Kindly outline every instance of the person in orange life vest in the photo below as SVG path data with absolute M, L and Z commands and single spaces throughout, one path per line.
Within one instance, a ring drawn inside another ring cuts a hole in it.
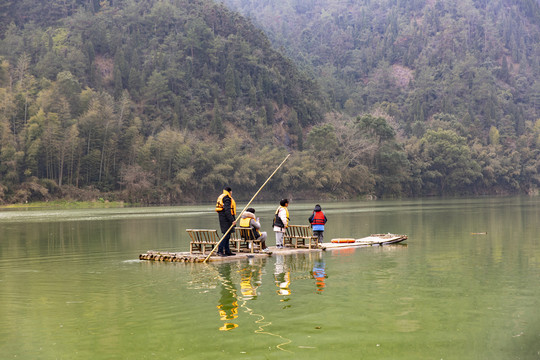
M 284 234 L 289 223 L 289 216 L 288 207 L 289 203 L 287 199 L 283 199 L 280 201 L 280 205 L 276 211 L 273 223 L 273 229 L 275 233 L 276 237 L 276 248 L 283 248 L 283 242 Z
M 259 218 L 255 218 L 255 209 L 249 207 L 241 216 L 241 218 L 239 222 L 239 226 L 242 227 L 247 228 L 251 227 L 258 236 L 257 240 L 261 240 L 261 247 L 264 252 L 268 252 L 269 251 L 265 243 L 267 236 L 267 232 L 261 232 L 260 230 L 261 226 L 259 220 Z
M 313 235 L 318 237 L 318 242 L 319 244 L 323 242 L 324 227 L 327 221 L 327 218 L 323 212 L 319 204 L 317 204 L 314 209 L 312 214 L 308 220 L 312 227 Z
M 235 218 L 236 216 L 236 204 L 232 196 L 232 189 L 228 186 L 223 189 L 223 193 L 218 197 L 216 205 L 216 211 L 218 214 L 220 225 L 221 231 L 224 235 L 230 227 L 236 224 Z M 217 255 L 222 256 L 231 256 L 236 255 L 231 252 L 229 245 L 230 238 L 232 229 L 231 229 L 219 244 Z

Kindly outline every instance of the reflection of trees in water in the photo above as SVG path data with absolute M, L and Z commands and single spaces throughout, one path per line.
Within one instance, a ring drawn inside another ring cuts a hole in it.
M 187 266 L 191 267 L 190 277 L 188 278 L 190 279 L 187 283 L 189 289 L 196 289 L 205 290 L 214 289 L 217 287 L 216 282 L 216 268 L 208 266 L 202 267 L 198 264 L 194 263 L 183 263 L 179 264 L 174 265 Z

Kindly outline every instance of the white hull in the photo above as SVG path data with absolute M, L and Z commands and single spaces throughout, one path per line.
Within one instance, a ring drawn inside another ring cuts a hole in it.
M 358 239 L 333 239 L 331 243 L 325 243 L 321 244 L 321 249 L 326 250 L 353 247 L 361 247 L 378 245 L 393 244 L 401 242 L 407 240 L 408 237 L 405 235 L 387 234 L 372 234 L 370 236 Z

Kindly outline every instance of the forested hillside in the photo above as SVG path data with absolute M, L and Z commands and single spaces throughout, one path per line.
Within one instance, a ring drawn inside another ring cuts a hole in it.
M 312 0 L 223 0 L 226 4 L 252 18 L 269 35 L 275 46 L 284 49 L 297 63 L 310 70 L 326 92 L 334 108 L 353 118 L 367 114 L 383 117 L 397 133 L 409 162 L 386 164 L 394 169 L 398 166 L 406 170 L 399 181 L 397 192 L 411 194 L 535 192 L 539 185 L 540 51 L 540 3 L 536 0 L 463 0 L 451 1 L 429 0 L 366 0 L 352 1 Z M 368 165 L 370 172 L 375 174 L 378 185 L 386 170 Z M 377 149 L 378 155 L 387 159 L 386 149 Z M 463 150 L 461 155 L 451 152 L 450 147 Z
M 324 102 L 316 84 L 298 71 L 292 62 L 271 48 L 267 38 L 247 20 L 210 1 L 27 1 L 9 2 L 3 4 L 0 79 L 0 199 L 5 202 L 26 201 L 61 196 L 95 196 L 99 192 L 117 192 L 107 195 L 129 201 L 164 203 L 210 199 L 228 182 L 240 193 L 254 191 L 290 149 L 302 149 L 303 129 L 322 120 Z
M 248 198 L 290 151 L 293 155 L 284 170 L 278 173 L 261 196 L 273 199 L 286 196 L 291 198 L 442 195 L 501 193 L 537 193 L 540 182 L 540 10 L 535 0 L 457 1 L 452 3 L 429 1 L 244 1 L 228 0 L 227 4 L 254 18 L 263 31 L 241 16 L 210 0 L 19 0 L 0 3 L 0 202 L 11 203 L 67 197 L 85 199 L 98 197 L 144 203 L 172 203 L 213 200 L 224 184 L 232 186 L 238 198 Z

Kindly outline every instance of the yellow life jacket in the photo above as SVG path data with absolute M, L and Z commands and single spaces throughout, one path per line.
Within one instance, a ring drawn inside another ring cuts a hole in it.
M 250 225 L 251 218 L 249 217 L 244 217 L 240 219 L 240 227 L 248 228 L 252 225 Z
M 290 221 L 288 208 L 283 206 L 279 206 L 275 213 L 275 216 L 273 226 L 276 226 L 282 228 L 286 228 L 288 225 L 289 221 Z M 279 212 L 281 208 L 285 209 L 286 213 L 287 224 L 283 224 L 283 222 L 279 216 Z
M 244 217 L 240 219 L 240 221 L 239 226 L 243 228 L 250 228 L 251 226 L 250 222 L 252 218 L 248 217 Z M 261 235 L 260 231 L 258 229 L 254 228 L 253 227 L 254 232 L 259 236 Z
M 236 216 L 236 203 L 229 192 L 223 189 L 223 193 L 218 197 L 215 211 L 218 212 L 223 211 L 224 204 L 223 199 L 225 196 L 229 196 L 231 200 L 231 212 L 233 216 Z

